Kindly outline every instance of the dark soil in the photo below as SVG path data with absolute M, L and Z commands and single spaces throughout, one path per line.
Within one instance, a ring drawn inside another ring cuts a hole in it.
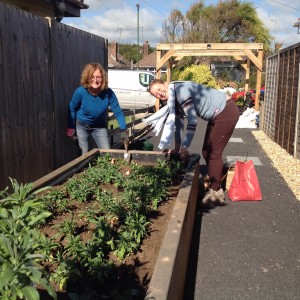
M 156 211 L 151 211 L 150 218 L 151 223 L 150 234 L 143 240 L 139 251 L 128 256 L 124 260 L 120 261 L 112 255 L 112 259 L 117 267 L 115 277 L 118 278 L 117 283 L 114 279 L 112 282 L 113 287 L 108 287 L 118 290 L 122 299 L 144 299 L 153 272 L 160 247 L 164 237 L 179 188 L 184 174 L 179 174 L 174 179 L 169 191 L 169 198 L 160 205 Z M 78 226 L 80 229 L 80 219 L 78 215 L 80 211 L 86 210 L 89 203 L 75 203 L 72 212 L 63 214 L 52 220 L 51 225 L 73 218 L 77 220 Z M 76 284 L 76 287 L 67 287 L 67 289 L 82 295 L 82 292 L 88 296 L 89 292 L 86 288 L 85 280 L 82 277 L 82 284 Z M 59 300 L 70 299 L 67 291 L 62 291 L 56 286 L 57 295 Z M 52 229 L 46 226 L 43 231 L 48 237 L 53 235 Z M 46 300 L 51 299 L 45 291 L 41 290 L 41 298 Z M 82 240 L 86 240 L 90 238 L 87 232 L 82 233 Z M 103 299 L 96 295 L 86 299 Z M 109 190 L 115 190 L 114 186 L 109 187 Z M 117 294 L 115 299 L 121 299 Z

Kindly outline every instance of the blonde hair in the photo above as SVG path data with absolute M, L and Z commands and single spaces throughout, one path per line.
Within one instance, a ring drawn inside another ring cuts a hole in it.
M 108 83 L 107 74 L 103 67 L 100 63 L 92 62 L 94 63 L 90 63 L 84 66 L 81 76 L 80 84 L 84 87 L 88 89 L 90 88 L 90 83 L 94 73 L 97 69 L 100 71 L 102 79 L 102 83 L 100 88 L 101 90 L 102 91 L 108 88 Z

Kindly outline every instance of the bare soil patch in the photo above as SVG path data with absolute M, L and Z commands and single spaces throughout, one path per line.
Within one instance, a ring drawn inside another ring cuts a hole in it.
M 114 268 L 113 275 L 107 287 L 107 291 L 102 294 L 114 294 L 115 299 L 134 299 L 144 299 L 155 265 L 161 244 L 163 240 L 174 205 L 184 174 L 180 172 L 173 177 L 171 185 L 168 188 L 168 198 L 160 204 L 156 210 L 150 210 L 148 217 L 151 223 L 150 227 L 150 231 L 147 237 L 143 238 L 142 242 L 138 250 L 127 256 L 123 260 L 119 260 L 112 252 L 109 259 L 115 264 L 116 268 Z M 88 228 L 91 224 L 87 225 L 81 215 L 83 211 L 86 211 L 94 205 L 93 201 L 82 202 L 78 201 L 72 201 L 71 211 L 58 215 L 51 220 L 51 224 L 48 224 L 42 228 L 43 233 L 48 237 L 52 237 L 57 233 L 53 228 L 58 224 L 72 219 L 75 220 L 77 229 L 81 230 L 80 234 L 82 241 L 87 242 L 92 236 L 91 231 L 93 228 Z M 97 293 L 93 294 L 93 287 L 90 283 L 88 278 L 83 278 L 74 284 L 68 284 L 64 290 L 57 285 L 55 287 L 59 300 L 70 299 L 69 294 L 74 292 L 78 295 L 90 295 L 90 300 L 95 299 L 104 299 Z M 113 184 L 106 184 L 105 188 L 115 194 L 119 193 L 119 189 Z M 51 299 L 46 292 L 41 289 L 41 299 Z M 59 241 L 64 245 L 65 236 L 57 235 L 57 241 Z M 56 272 L 55 268 L 56 266 L 52 264 L 51 266 L 44 265 L 51 272 Z M 128 171 L 128 166 L 124 165 L 120 172 L 124 174 Z M 116 226 L 117 221 L 112 215 L 111 222 L 111 226 Z M 60 189 L 61 185 L 55 188 Z M 93 206 L 93 209 L 98 208 Z

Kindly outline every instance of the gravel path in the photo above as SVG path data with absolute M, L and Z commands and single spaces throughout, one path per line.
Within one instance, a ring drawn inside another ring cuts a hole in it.
M 277 144 L 269 138 L 267 136 L 263 131 L 259 130 L 260 131 L 252 131 L 252 133 L 266 153 L 271 160 L 273 165 L 283 177 L 287 184 L 293 192 L 298 200 L 300 201 L 300 160 L 294 158 L 289 154 L 282 148 Z

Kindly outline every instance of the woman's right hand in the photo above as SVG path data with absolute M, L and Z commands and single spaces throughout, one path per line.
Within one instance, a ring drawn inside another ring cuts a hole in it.
M 70 137 L 73 137 L 75 134 L 75 129 L 71 128 L 67 128 L 66 131 L 66 135 Z
M 175 148 L 173 149 L 165 149 L 164 152 L 170 154 L 170 155 L 173 154 L 177 154 L 180 150 L 180 144 L 175 144 Z

